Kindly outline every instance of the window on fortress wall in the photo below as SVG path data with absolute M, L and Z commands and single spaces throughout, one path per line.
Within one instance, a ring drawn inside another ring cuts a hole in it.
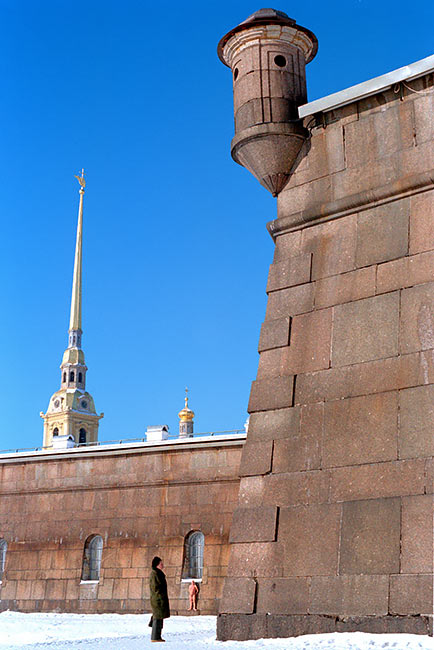
M 79 431 L 79 445 L 86 444 L 86 430 L 83 428 L 82 427 Z
M 6 557 L 7 547 L 7 543 L 4 539 L 0 539 L 0 584 L 2 581 L 4 572 Z
M 99 581 L 100 577 L 101 561 L 102 557 L 103 541 L 102 537 L 99 535 L 95 535 L 87 538 L 85 545 L 83 558 L 82 577 L 81 576 L 82 581 Z
M 182 576 L 183 580 L 189 579 L 202 580 L 203 570 L 204 538 L 203 532 L 197 531 L 192 531 L 186 536 L 184 544 L 184 556 Z

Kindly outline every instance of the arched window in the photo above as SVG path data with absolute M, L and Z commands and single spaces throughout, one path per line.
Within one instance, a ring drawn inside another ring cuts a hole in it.
M 86 444 L 87 441 L 86 436 L 86 430 L 83 428 L 82 427 L 79 431 L 79 445 Z
M 83 373 L 79 372 L 78 377 L 78 382 L 81 383 L 82 381 L 82 374 Z
M 99 535 L 94 535 L 87 538 L 84 549 L 82 572 L 82 581 L 99 581 L 100 575 L 101 564 L 103 544 L 103 538 Z
M 65 384 L 66 380 L 67 375 L 65 371 L 63 374 L 63 381 Z
M 74 372 L 70 372 L 69 380 L 72 382 L 74 381 Z
M 6 540 L 2 539 L 0 539 L 0 584 L 2 581 L 5 567 L 6 557 L 7 548 L 7 544 Z
M 184 557 L 182 579 L 188 579 L 201 580 L 203 573 L 204 536 L 202 532 L 198 531 L 192 531 L 186 536 L 184 544 Z
M 56 436 L 60 435 L 59 434 L 59 431 L 57 427 L 56 426 L 53 430 L 53 437 Z

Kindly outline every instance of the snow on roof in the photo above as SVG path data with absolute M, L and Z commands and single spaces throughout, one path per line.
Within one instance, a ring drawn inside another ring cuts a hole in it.
M 409 81 L 425 75 L 434 71 L 434 54 L 423 59 L 380 76 L 319 99 L 313 101 L 299 107 L 299 117 L 302 118 L 316 113 L 329 111 L 356 101 L 373 95 L 384 90 L 401 81 Z

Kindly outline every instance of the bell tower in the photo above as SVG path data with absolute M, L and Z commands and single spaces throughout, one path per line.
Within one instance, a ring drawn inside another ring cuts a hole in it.
M 86 390 L 86 377 L 87 367 L 85 363 L 84 353 L 81 347 L 82 327 L 82 245 L 83 213 L 83 200 L 86 184 L 84 176 L 84 169 L 80 176 L 76 176 L 80 185 L 78 218 L 71 303 L 69 331 L 68 336 L 68 346 L 64 353 L 61 365 L 61 387 L 50 399 L 46 413 L 39 413 L 44 421 L 44 428 L 43 447 L 53 447 L 53 438 L 60 436 L 72 436 L 76 445 L 92 443 L 97 441 L 99 421 L 104 414 L 97 415 L 92 397 Z

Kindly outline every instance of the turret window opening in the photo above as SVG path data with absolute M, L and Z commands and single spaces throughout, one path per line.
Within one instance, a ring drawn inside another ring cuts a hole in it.
M 70 382 L 73 382 L 74 380 L 74 372 L 70 372 L 69 378 Z
M 286 66 L 286 59 L 284 56 L 280 55 L 276 55 L 274 58 L 274 62 L 278 67 L 282 68 Z
M 6 560 L 7 544 L 6 540 L 2 539 L 0 539 L 0 584 L 2 583 L 4 572 Z
M 59 434 L 59 430 L 56 426 L 53 430 L 53 437 L 58 436 Z
M 65 383 L 67 380 L 67 375 L 65 371 L 63 374 L 63 382 Z
M 87 440 L 86 430 L 83 428 L 82 427 L 79 431 L 79 445 L 82 445 L 86 444 Z
M 82 574 L 81 581 L 99 581 L 100 577 L 103 543 L 103 538 L 99 535 L 93 535 L 88 537 L 85 543 L 83 558 Z
M 198 531 L 192 531 L 186 536 L 184 544 L 184 556 L 182 576 L 182 580 L 202 580 L 203 572 L 204 539 L 203 532 Z
M 82 375 L 81 371 L 78 375 L 78 382 L 81 383 L 82 381 Z

